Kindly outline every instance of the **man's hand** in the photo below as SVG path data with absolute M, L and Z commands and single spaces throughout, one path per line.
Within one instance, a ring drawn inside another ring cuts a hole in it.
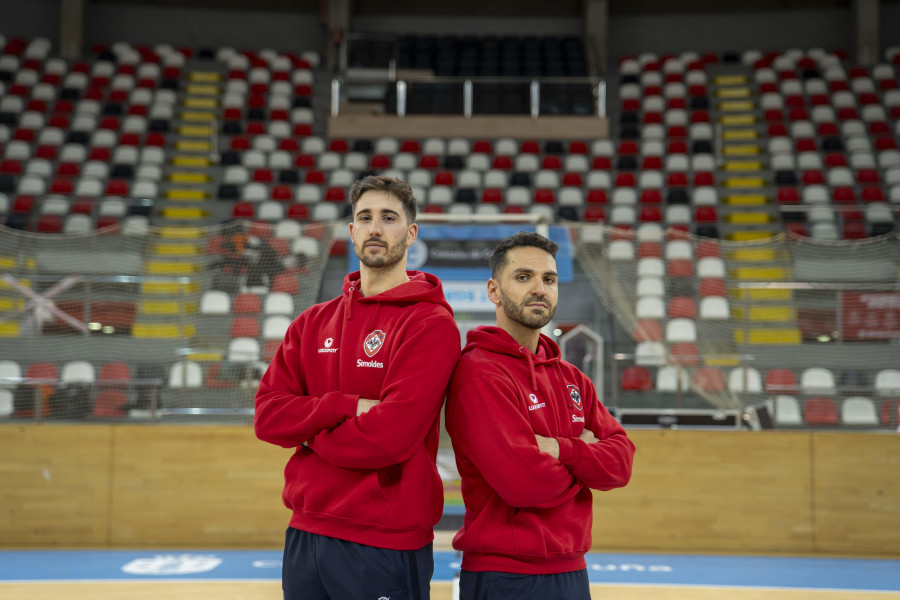
M 578 437 L 582 440 L 587 443 L 594 443 L 599 442 L 599 439 L 595 436 L 593 432 L 586 428 L 582 432 Z
M 376 405 L 379 404 L 380 400 L 374 399 L 369 399 L 359 398 L 357 406 L 356 415 L 357 417 L 367 412 Z
M 558 441 L 554 438 L 541 436 L 536 434 L 535 435 L 540 452 L 547 453 L 557 460 L 559 459 L 559 446 Z

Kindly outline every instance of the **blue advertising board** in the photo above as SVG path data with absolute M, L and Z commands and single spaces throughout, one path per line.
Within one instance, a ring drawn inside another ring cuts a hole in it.
M 520 231 L 535 231 L 535 227 L 530 225 L 491 225 L 487 226 L 419 224 L 417 240 L 409 250 L 407 268 L 431 273 L 445 281 L 485 281 L 490 278 L 489 258 L 495 246 L 503 239 Z M 573 267 L 572 246 L 567 230 L 560 226 L 550 226 L 548 237 L 560 246 L 556 257 L 559 281 L 563 283 L 571 282 L 573 278 Z M 352 250 L 348 255 L 348 271 L 353 272 L 359 270 L 359 259 Z

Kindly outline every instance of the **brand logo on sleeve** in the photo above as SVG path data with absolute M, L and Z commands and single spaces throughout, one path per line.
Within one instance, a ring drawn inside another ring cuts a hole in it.
M 336 353 L 338 350 L 338 348 L 331 348 L 334 342 L 334 338 L 328 337 L 330 338 L 325 339 L 323 343 L 323 347 L 318 348 L 318 353 Z
M 576 409 L 582 410 L 583 405 L 580 391 L 577 386 L 569 384 L 567 387 L 568 389 L 569 396 Z
M 539 402 L 539 398 L 532 392 L 529 396 L 529 400 L 532 404 L 528 408 L 529 412 L 530 411 L 546 407 L 546 403 Z
M 371 358 L 373 356 L 380 350 L 384 342 L 385 334 L 382 330 L 375 330 L 366 336 L 363 344 L 363 348 L 367 356 Z

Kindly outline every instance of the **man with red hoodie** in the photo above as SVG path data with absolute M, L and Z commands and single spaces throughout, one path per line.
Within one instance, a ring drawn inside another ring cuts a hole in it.
M 416 202 L 409 186 L 400 180 L 372 175 L 354 183 L 350 193 L 353 210 L 350 235 L 361 270 L 346 276 L 341 297 L 309 308 L 293 322 L 261 382 L 256 396 L 255 431 L 260 440 L 296 450 L 286 466 L 283 502 L 293 511 L 286 537 L 282 575 L 285 600 L 428 599 L 433 563 L 433 527 L 442 515 L 443 489 L 435 464 L 439 438 L 440 413 L 449 379 L 460 352 L 459 333 L 439 280 L 430 274 L 406 270 L 407 250 L 417 237 Z
M 451 380 L 446 411 L 446 424 L 455 452 L 466 510 L 463 526 L 453 540 L 453 547 L 463 552 L 460 592 L 460 600 L 591 600 L 584 556 L 591 546 L 592 489 L 607 490 L 627 485 L 631 474 L 634 445 L 598 399 L 590 379 L 561 357 L 557 344 L 539 332 L 554 317 L 558 296 L 555 243 L 537 234 L 521 232 L 500 242 L 490 260 L 492 276 L 487 285 L 488 297 L 496 306 L 496 326 L 482 326 L 468 333 L 466 346 Z

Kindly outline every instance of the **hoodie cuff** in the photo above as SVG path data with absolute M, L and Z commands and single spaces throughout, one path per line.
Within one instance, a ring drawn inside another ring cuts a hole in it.
M 576 470 L 581 461 L 582 456 L 579 444 L 584 443 L 579 440 L 571 438 L 560 437 L 556 439 L 559 445 L 559 461 L 572 471 Z
M 335 424 L 339 424 L 346 420 L 356 416 L 357 409 L 360 396 L 337 393 L 333 403 L 333 409 Z

